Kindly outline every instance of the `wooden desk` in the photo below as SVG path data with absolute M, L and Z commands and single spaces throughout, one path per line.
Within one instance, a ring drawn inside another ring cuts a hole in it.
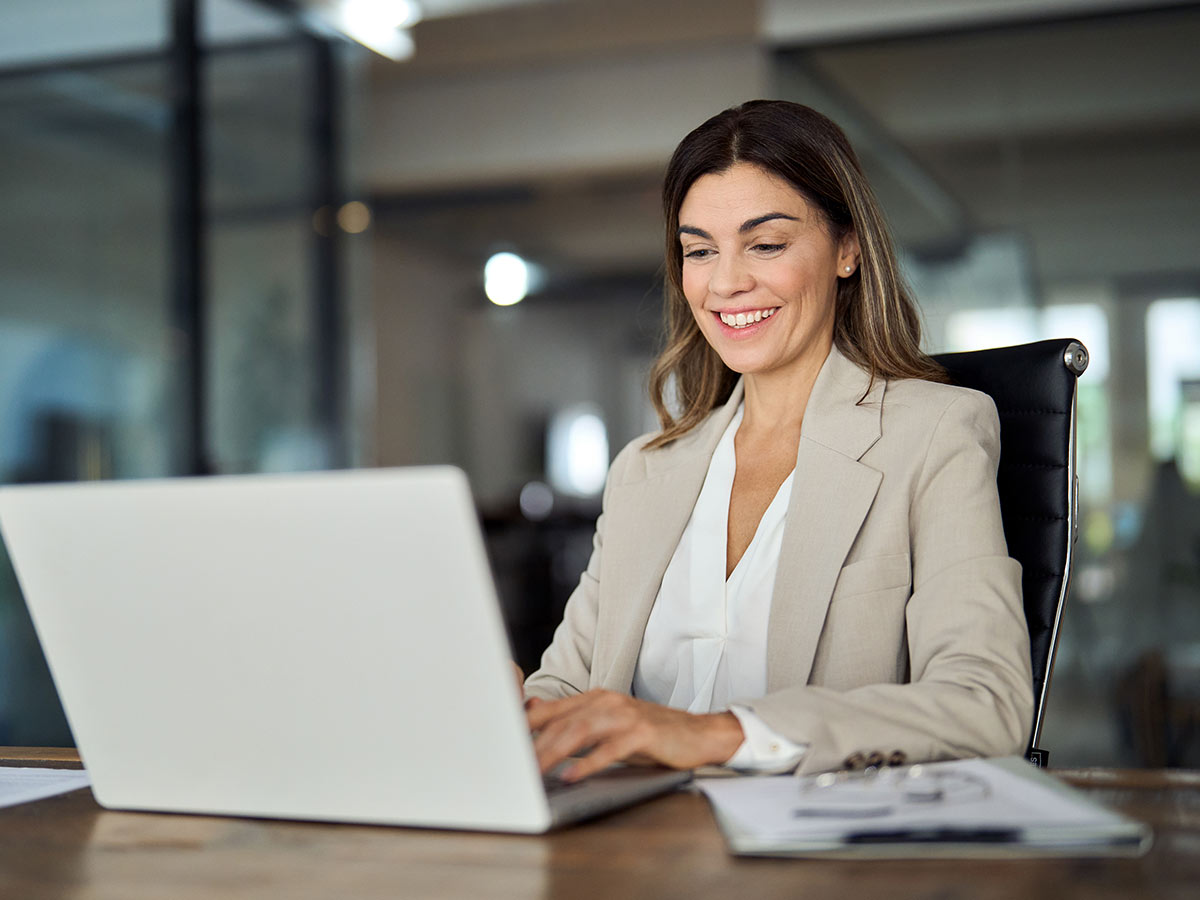
M 1200 773 L 1064 770 L 1057 773 L 1101 799 L 1154 825 L 1155 847 L 1143 859 L 1079 859 L 976 862 L 946 861 L 862 862 L 736 859 L 727 854 L 705 800 L 691 792 L 672 795 L 543 838 L 190 816 L 105 812 L 86 790 L 27 805 L 0 810 L 0 897 L 10 900 L 50 898 L 136 900 L 273 897 L 301 900 L 309 898 L 606 898 L 708 898 L 750 900 L 838 897 L 889 900 L 908 897 L 983 900 L 991 898 L 1121 900 L 1146 897 L 1192 899 L 1200 893 Z M 70 752 L 0 751 L 0 765 L 70 764 Z

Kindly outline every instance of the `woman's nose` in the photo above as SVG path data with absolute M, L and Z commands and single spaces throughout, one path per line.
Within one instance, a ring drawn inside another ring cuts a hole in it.
M 722 297 L 731 297 L 749 290 L 753 288 L 754 282 L 751 271 L 739 255 L 726 253 L 719 256 L 712 271 L 709 286 L 711 292 Z

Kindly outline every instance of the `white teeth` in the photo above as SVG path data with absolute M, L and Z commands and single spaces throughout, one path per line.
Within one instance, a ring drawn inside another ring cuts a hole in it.
M 720 313 L 719 315 L 722 322 L 729 326 L 736 328 L 742 328 L 760 321 L 771 316 L 775 310 L 774 308 L 757 310 L 748 313 L 742 312 L 734 314 Z

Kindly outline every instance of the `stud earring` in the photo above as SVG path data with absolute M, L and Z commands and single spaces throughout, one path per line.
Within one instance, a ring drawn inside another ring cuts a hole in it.
M 848 265 L 847 264 L 844 268 L 845 273 L 850 273 L 852 270 L 852 266 Z

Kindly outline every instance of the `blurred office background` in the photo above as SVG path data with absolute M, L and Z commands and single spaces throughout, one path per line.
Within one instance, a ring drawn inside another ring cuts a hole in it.
M 517 655 L 533 665 L 587 556 L 605 465 L 626 440 L 654 426 L 644 381 L 658 338 L 662 240 L 657 191 L 667 156 L 683 134 L 720 109 L 760 95 L 802 101 L 827 112 L 849 132 L 886 208 L 925 313 L 929 351 L 970 349 L 1061 335 L 1083 339 L 1093 359 L 1079 386 L 1080 542 L 1044 734 L 1054 764 L 1200 765 L 1200 52 L 1200 6 L 1127 0 L 851 0 L 835 5 L 813 0 L 423 0 L 420 20 L 399 0 L 74 0 L 2 0 L 0 25 L 0 481 L 11 483 L 451 462 L 467 469 L 477 496 Z M 6 558 L 0 558 L 0 744 L 69 744 L 71 739 Z M 386 56 L 338 36 L 340 28 L 374 43 Z

